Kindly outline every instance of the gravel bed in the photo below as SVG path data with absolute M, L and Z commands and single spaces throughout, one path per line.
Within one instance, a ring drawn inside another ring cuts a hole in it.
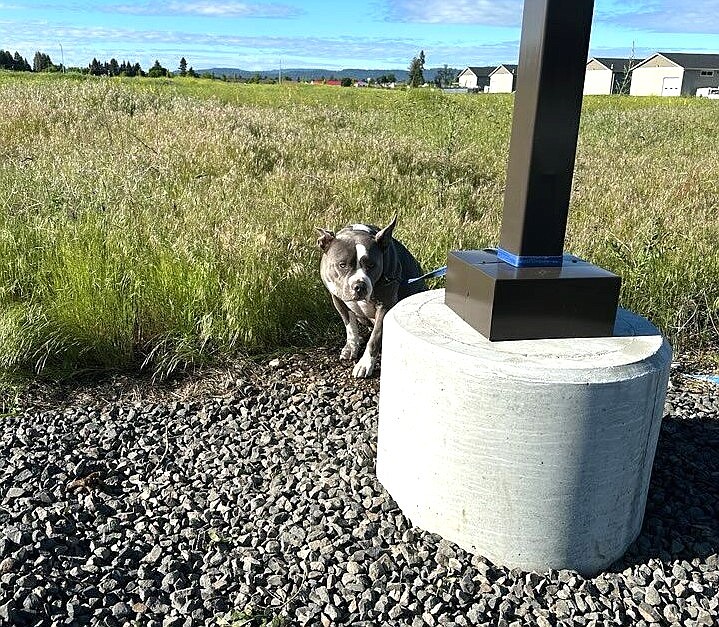
M 378 380 L 355 381 L 333 352 L 318 349 L 159 388 L 119 379 L 89 387 L 63 388 L 52 397 L 27 398 L 23 411 L 0 420 L 0 625 L 109 625 L 177 626 L 206 625 L 447 625 L 680 625 L 687 627 L 717 624 L 719 597 L 719 387 L 697 383 L 675 372 L 662 427 L 643 531 L 625 557 L 606 572 L 590 580 L 570 571 L 530 573 L 502 568 L 412 526 L 374 477 Z

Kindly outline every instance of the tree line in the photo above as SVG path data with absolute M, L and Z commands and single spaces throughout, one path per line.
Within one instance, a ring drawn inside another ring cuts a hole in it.
M 10 51 L 0 50 L 0 69 L 15 71 L 54 72 L 67 70 L 99 76 L 124 76 L 131 77 L 138 76 L 155 78 L 160 77 L 172 77 L 174 73 L 164 67 L 157 60 L 146 73 L 139 64 L 126 61 L 119 62 L 114 58 L 104 62 L 94 58 L 86 68 L 74 67 L 68 69 L 54 63 L 48 54 L 38 51 L 34 54 L 32 65 L 16 51 L 13 55 Z M 425 55 L 423 50 L 410 62 L 408 84 L 413 87 L 417 87 L 425 83 L 424 75 Z M 435 77 L 434 82 L 439 87 L 451 85 L 454 81 L 456 72 L 445 64 Z M 181 57 L 176 75 L 194 77 L 199 76 L 192 67 L 188 67 L 186 59 Z M 396 82 L 395 75 L 390 73 L 369 81 L 369 84 L 385 85 Z M 267 78 L 261 78 L 259 73 L 245 80 L 248 82 L 265 82 Z M 214 75 L 204 73 L 202 77 L 215 78 Z M 352 84 L 351 79 L 343 79 L 346 85 Z M 222 80 L 228 80 L 223 75 Z
M 31 71 L 32 69 L 27 60 L 20 55 L 17 51 L 13 55 L 10 51 L 0 50 L 0 69 L 19 71 Z
M 139 63 L 132 63 L 128 61 L 118 62 L 114 57 L 108 61 L 101 61 L 95 58 L 85 68 L 79 67 L 64 68 L 61 64 L 55 64 L 48 54 L 38 51 L 34 54 L 32 66 L 17 50 L 14 54 L 9 51 L 0 49 L 0 69 L 14 71 L 51 72 L 57 72 L 66 70 L 99 76 L 126 76 L 171 77 L 174 73 L 162 66 L 158 59 L 146 73 Z M 186 59 L 182 57 L 179 62 L 178 75 L 183 76 L 197 77 L 198 75 L 192 67 L 188 67 Z

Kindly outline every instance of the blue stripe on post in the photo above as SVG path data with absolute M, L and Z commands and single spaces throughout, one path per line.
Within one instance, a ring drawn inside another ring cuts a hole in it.
M 563 255 L 557 256 L 519 256 L 509 252 L 501 248 L 497 248 L 497 257 L 502 261 L 516 267 L 553 267 L 562 266 L 563 260 Z

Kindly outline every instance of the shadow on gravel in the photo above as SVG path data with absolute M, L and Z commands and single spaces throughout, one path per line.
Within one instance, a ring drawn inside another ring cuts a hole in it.
M 653 468 L 644 522 L 641 533 L 623 558 L 613 565 L 612 571 L 620 571 L 655 558 L 665 562 L 684 560 L 691 562 L 695 558 L 705 558 L 719 551 L 719 420 L 684 419 L 672 416 L 664 417 Z

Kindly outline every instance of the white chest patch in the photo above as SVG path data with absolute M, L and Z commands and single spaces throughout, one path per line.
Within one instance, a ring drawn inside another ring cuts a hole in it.
M 376 314 L 376 308 L 372 303 L 362 300 L 364 301 L 350 301 L 345 303 L 349 309 L 359 317 L 368 319 L 373 322 Z

